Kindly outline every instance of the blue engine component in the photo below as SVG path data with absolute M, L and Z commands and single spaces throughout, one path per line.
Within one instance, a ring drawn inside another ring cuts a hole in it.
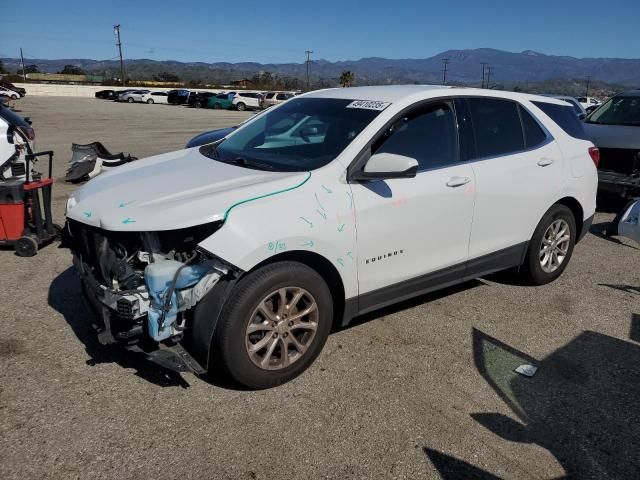
M 172 332 L 172 325 L 176 322 L 178 312 L 176 291 L 194 286 L 211 270 L 211 266 L 195 265 L 189 265 L 173 260 L 159 260 L 145 267 L 144 276 L 151 300 L 148 315 L 148 326 L 149 334 L 154 340 L 159 341 L 169 338 Z M 166 300 L 177 273 L 178 273 L 168 306 L 166 309 Z

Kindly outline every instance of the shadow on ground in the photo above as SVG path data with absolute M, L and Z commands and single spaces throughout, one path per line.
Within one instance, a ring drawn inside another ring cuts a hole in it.
M 179 374 L 165 369 L 150 362 L 142 355 L 116 347 L 103 346 L 98 342 L 96 333 L 92 328 L 89 320 L 94 314 L 83 298 L 79 280 L 74 268 L 70 267 L 55 278 L 50 286 L 48 296 L 48 302 L 51 307 L 62 314 L 74 333 L 84 345 L 86 351 L 90 358 L 86 364 L 93 366 L 104 363 L 115 363 L 127 369 L 134 369 L 136 375 L 154 384 L 164 387 L 178 386 L 184 388 L 189 387 L 189 383 Z
M 515 419 L 498 413 L 477 413 L 471 415 L 478 423 L 506 441 L 537 444 L 552 453 L 565 470 L 567 479 L 594 478 L 603 479 L 640 478 L 640 413 L 637 402 L 640 397 L 640 345 L 587 330 L 542 360 L 538 361 L 474 328 L 472 333 L 475 365 L 482 376 L 513 412 Z M 425 447 L 424 452 L 443 478 L 448 480 L 467 478 L 493 479 L 498 477 L 460 460 Z M 525 377 L 513 372 L 521 364 L 530 364 L 540 367 L 533 377 Z M 633 313 L 631 320 L 631 337 L 638 335 L 640 316 Z

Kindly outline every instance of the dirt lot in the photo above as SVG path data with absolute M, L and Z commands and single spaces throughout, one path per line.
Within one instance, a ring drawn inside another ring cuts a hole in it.
M 82 300 L 68 251 L 50 245 L 33 258 L 18 258 L 9 250 L 0 251 L 0 316 L 5 322 L 0 334 L 0 478 L 238 478 L 242 479 L 301 478 L 505 478 L 640 478 L 640 409 L 640 268 L 640 249 L 625 240 L 606 239 L 599 233 L 613 215 L 599 212 L 592 232 L 578 245 L 566 273 L 554 284 L 536 288 L 521 286 L 505 275 L 479 280 L 369 315 L 348 329 L 332 334 L 319 360 L 301 377 L 279 388 L 258 392 L 238 391 L 188 375 L 172 375 L 132 354 L 100 346 L 85 321 L 89 313 Z M 141 157 L 181 148 L 194 133 L 239 122 L 247 114 L 158 105 L 129 105 L 91 99 L 27 97 L 17 104 L 23 115 L 32 117 L 40 148 L 56 150 L 55 176 L 62 177 L 72 142 L 101 141 L 114 151 L 124 150 Z M 55 215 L 62 223 L 65 198 L 74 188 L 59 181 L 55 187 Z M 541 367 L 530 380 L 512 372 L 524 362 Z

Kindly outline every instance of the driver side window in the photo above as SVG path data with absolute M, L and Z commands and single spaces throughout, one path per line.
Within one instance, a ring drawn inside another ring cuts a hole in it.
M 391 153 L 411 157 L 418 161 L 418 171 L 421 171 L 448 166 L 458 162 L 457 131 L 454 113 L 450 102 L 441 102 L 428 105 L 409 112 L 398 119 L 378 141 L 373 145 L 372 154 L 381 153 Z

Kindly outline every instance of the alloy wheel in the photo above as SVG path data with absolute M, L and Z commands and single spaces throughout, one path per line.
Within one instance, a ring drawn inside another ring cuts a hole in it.
M 540 265 L 543 271 L 547 273 L 553 273 L 561 266 L 565 259 L 569 249 L 571 237 L 571 231 L 568 223 L 563 219 L 555 219 L 544 233 L 540 247 L 539 254 Z
M 252 314 L 246 329 L 245 338 L 246 351 L 253 364 L 262 369 L 269 370 L 281 370 L 302 358 L 311 345 L 315 337 L 318 325 L 319 313 L 316 301 L 308 291 L 298 287 L 284 287 L 270 293 L 262 299 Z

